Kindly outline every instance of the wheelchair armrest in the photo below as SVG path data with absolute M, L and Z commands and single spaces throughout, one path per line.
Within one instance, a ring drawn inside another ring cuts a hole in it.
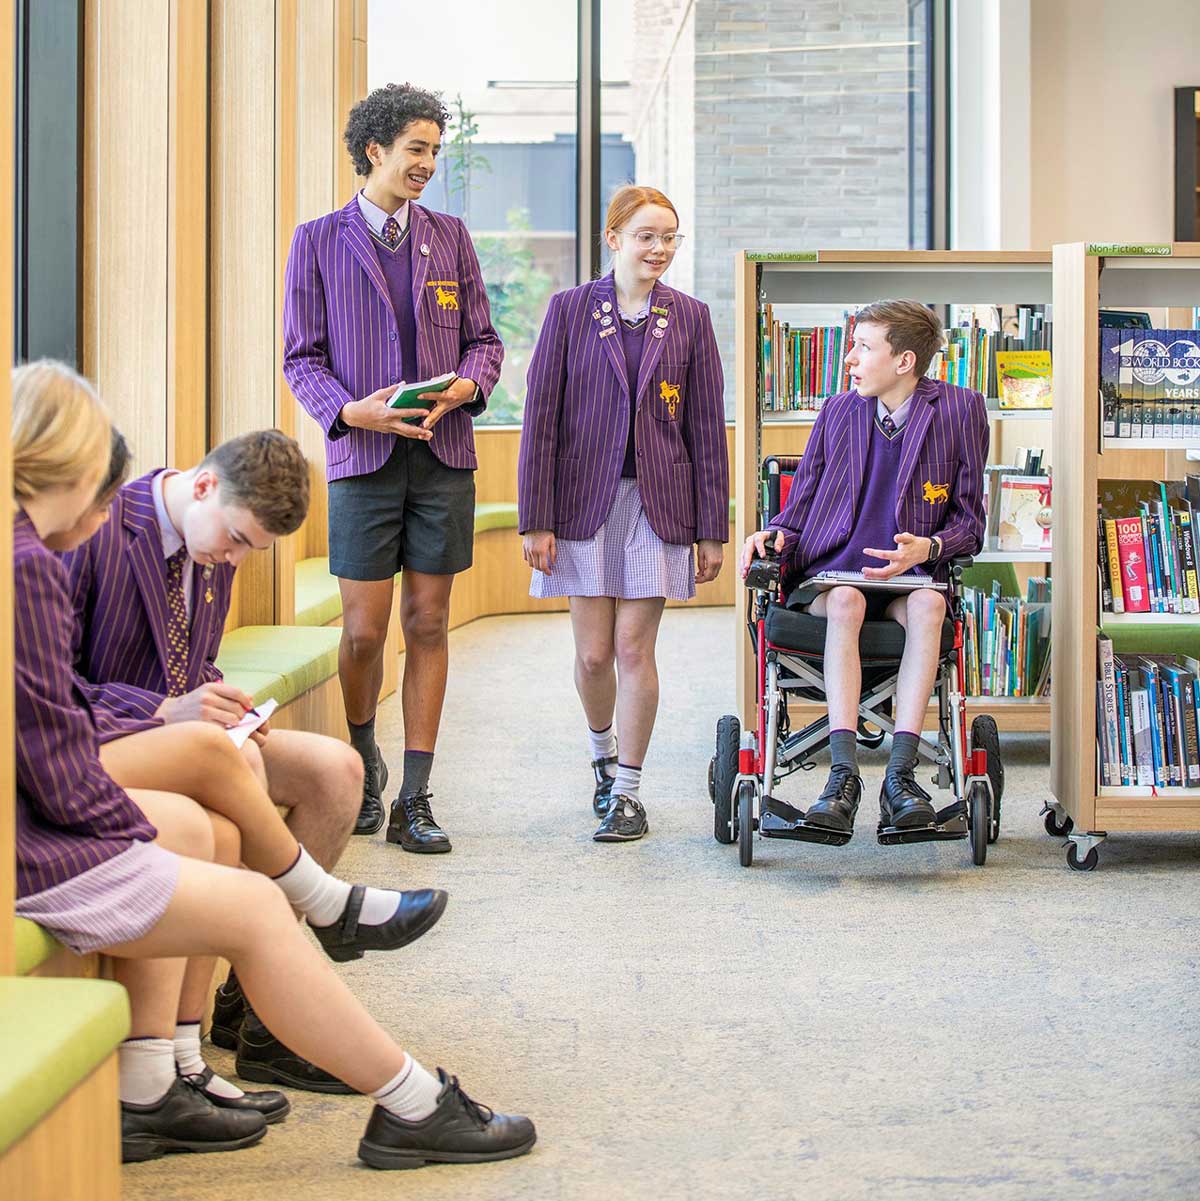
M 975 557 L 967 555 L 961 555 L 950 558 L 948 565 L 950 577 L 956 584 L 960 582 L 962 575 L 965 570 L 973 565 Z
M 744 583 L 747 588 L 766 591 L 773 591 L 778 588 L 781 576 L 781 563 L 778 557 L 773 554 L 763 558 L 757 558 L 753 560 L 744 578 Z

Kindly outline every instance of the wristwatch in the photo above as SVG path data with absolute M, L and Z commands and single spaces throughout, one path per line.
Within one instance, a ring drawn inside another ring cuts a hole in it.
M 940 558 L 942 550 L 942 541 L 939 536 L 930 536 L 931 547 L 925 563 L 931 563 Z

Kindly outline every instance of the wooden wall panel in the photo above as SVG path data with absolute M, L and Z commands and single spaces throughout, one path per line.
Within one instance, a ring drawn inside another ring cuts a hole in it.
M 158 0 L 88 0 L 85 12 L 85 115 L 83 245 L 83 371 L 97 383 L 133 448 L 136 467 L 143 470 L 166 461 L 169 456 L 167 410 L 167 226 L 169 179 L 168 141 L 171 7 Z
M 210 156 L 210 441 L 215 444 L 237 434 L 276 425 L 276 98 L 276 24 L 275 5 L 239 3 L 235 0 L 211 0 Z M 231 625 L 274 624 L 277 612 L 275 550 L 249 556 L 237 571 Z
M 13 923 L 15 892 L 13 649 L 12 524 L 8 517 L 0 521 L 0 975 L 12 973 L 15 965 Z M 14 98 L 12 86 L 0 89 L 0 230 L 13 230 Z M 13 363 L 13 316 L 11 283 L 14 277 L 13 242 L 10 235 L 0 240 L 0 364 Z M 13 64 L 15 18 L 12 0 L 0 0 L 0 61 Z M 12 496 L 11 432 L 0 435 L 0 496 Z M 7 369 L 0 376 L 0 430 L 11 431 L 11 380 Z

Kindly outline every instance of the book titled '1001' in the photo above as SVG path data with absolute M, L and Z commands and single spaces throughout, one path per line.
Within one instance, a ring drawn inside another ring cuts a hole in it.
M 1104 437 L 1156 439 L 1200 439 L 1200 330 L 1101 328 L 1100 381 Z

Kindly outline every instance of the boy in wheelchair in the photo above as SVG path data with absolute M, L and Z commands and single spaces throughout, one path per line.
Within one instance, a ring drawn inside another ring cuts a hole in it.
M 857 760 L 857 729 L 862 680 L 859 637 L 864 622 L 890 620 L 904 627 L 905 637 L 894 701 L 895 733 L 880 795 L 881 826 L 902 830 L 933 825 L 937 817 L 930 796 L 915 781 L 920 733 L 939 668 L 947 603 L 944 592 L 927 587 L 904 593 L 842 585 L 823 591 L 786 588 L 821 571 L 861 572 L 866 579 L 886 580 L 900 574 L 926 574 L 946 584 L 953 558 L 977 554 L 984 534 L 983 473 L 989 438 L 985 400 L 980 393 L 924 377 L 944 338 L 936 314 L 914 300 L 876 302 L 859 312 L 846 361 L 854 389 L 828 399 L 818 416 L 783 510 L 744 544 L 740 567 L 744 578 L 754 559 L 780 554 L 788 606 L 825 619 L 824 674 L 832 768 L 823 792 L 800 818 L 847 840 L 863 793 Z

